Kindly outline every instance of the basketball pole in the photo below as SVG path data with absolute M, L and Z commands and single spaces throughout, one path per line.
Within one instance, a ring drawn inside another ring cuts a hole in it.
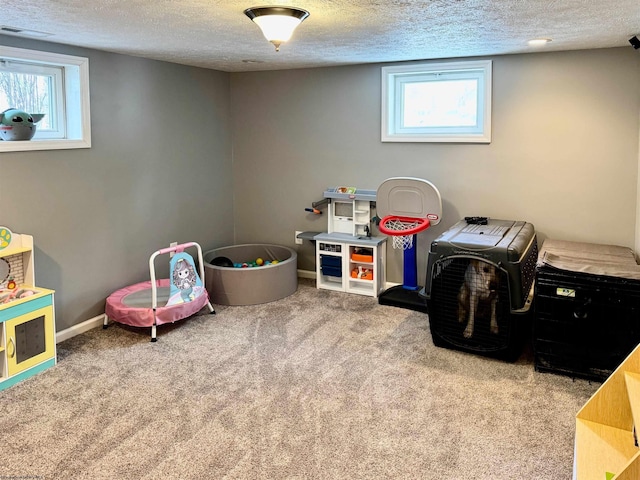
M 419 290 L 417 275 L 417 251 L 416 247 L 417 239 L 417 234 L 413 234 L 412 243 L 411 247 L 406 249 L 403 254 L 403 287 L 408 290 Z
M 425 300 L 420 293 L 421 288 L 418 284 L 417 273 L 417 234 L 412 234 L 412 246 L 403 251 L 403 284 L 391 287 L 380 294 L 378 299 L 379 304 L 392 306 L 409 309 L 424 313 L 428 313 Z

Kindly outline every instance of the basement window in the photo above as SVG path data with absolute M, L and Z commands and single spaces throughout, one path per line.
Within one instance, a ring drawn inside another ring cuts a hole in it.
M 43 119 L 36 123 L 36 132 L 32 140 L 16 141 L 0 141 L 0 152 L 64 149 L 87 148 L 91 147 L 90 128 L 89 85 L 88 62 L 87 58 L 0 46 L 0 112 L 12 107 L 32 114 L 44 114 Z
M 454 62 L 418 64 L 382 68 L 382 142 L 446 142 L 491 143 L 491 87 L 492 61 L 484 61 Z

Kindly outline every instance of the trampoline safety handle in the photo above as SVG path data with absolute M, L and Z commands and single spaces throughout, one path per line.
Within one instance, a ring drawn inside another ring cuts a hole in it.
M 185 249 L 189 247 L 193 246 L 196 244 L 193 242 L 188 242 L 186 243 L 169 247 L 159 250 L 156 252 L 158 255 L 170 253 L 175 252 L 181 252 Z
M 202 250 L 199 244 L 195 242 L 187 242 L 182 244 L 177 245 L 161 249 L 155 252 L 150 257 L 149 264 L 152 298 L 152 307 L 154 311 L 157 306 L 157 289 L 155 269 L 155 259 L 157 256 L 175 252 L 182 252 L 189 247 L 196 247 L 200 274 L 200 278 L 204 278 L 204 270 Z

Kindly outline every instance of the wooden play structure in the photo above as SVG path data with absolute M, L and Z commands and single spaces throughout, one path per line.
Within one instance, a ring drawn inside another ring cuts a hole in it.
M 640 344 L 633 351 L 603 384 L 577 414 L 576 422 L 574 469 L 574 480 L 640 480 L 640 450 L 638 446 L 638 433 L 637 429 L 640 424 Z

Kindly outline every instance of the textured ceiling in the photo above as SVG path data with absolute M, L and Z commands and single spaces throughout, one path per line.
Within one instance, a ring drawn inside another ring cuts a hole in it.
M 238 71 L 269 70 L 353 64 L 521 53 L 535 51 L 526 42 L 533 38 L 545 37 L 554 40 L 543 49 L 550 51 L 630 46 L 629 39 L 640 32 L 640 0 L 368 0 L 301 0 L 278 3 L 307 9 L 311 14 L 298 28 L 290 42 L 283 44 L 279 53 L 265 40 L 257 26 L 242 13 L 246 8 L 271 4 L 244 0 L 5 0 L 1 6 L 0 25 L 52 34 L 42 40 L 233 72 Z

